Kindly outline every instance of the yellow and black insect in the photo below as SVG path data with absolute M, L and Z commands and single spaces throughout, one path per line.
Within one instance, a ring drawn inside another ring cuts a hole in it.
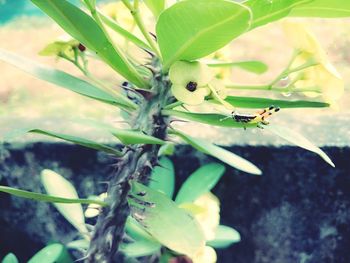
M 250 124 L 254 123 L 259 124 L 268 125 L 268 121 L 266 119 L 274 113 L 279 111 L 280 109 L 279 107 L 271 106 L 268 108 L 266 108 L 259 112 L 255 114 L 246 114 L 238 113 L 237 111 L 233 111 L 229 117 L 224 118 L 224 119 L 231 118 L 236 122 L 242 123 L 245 124 Z

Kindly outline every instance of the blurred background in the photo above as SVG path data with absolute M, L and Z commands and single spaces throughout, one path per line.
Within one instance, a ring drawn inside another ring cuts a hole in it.
M 181 124 L 183 131 L 230 147 L 233 151 L 257 164 L 264 172 L 264 176 L 256 178 L 229 168 L 214 192 L 219 196 L 222 203 L 222 223 L 235 227 L 242 234 L 242 242 L 221 253 L 219 262 L 260 263 L 318 263 L 323 262 L 346 263 L 350 262 L 348 250 L 350 243 L 350 168 L 349 164 L 350 120 L 350 19 L 301 19 L 317 37 L 328 54 L 330 60 L 344 78 L 345 92 L 337 107 L 329 109 L 300 109 L 284 110 L 273 116 L 273 121 L 300 132 L 317 145 L 324 148 L 336 164 L 335 169 L 329 167 L 316 155 L 294 147 L 262 130 L 223 129 L 199 124 Z M 82 133 L 92 139 L 111 142 L 112 138 L 88 129 L 84 130 L 74 119 L 95 119 L 119 125 L 120 112 L 114 108 L 88 99 L 36 79 L 0 61 L 0 134 L 9 130 L 38 124 L 69 133 Z M 110 159 L 93 151 L 66 144 L 58 143 L 48 137 L 29 135 L 16 139 L 15 143 L 0 148 L 0 183 L 35 191 L 41 191 L 38 175 L 43 168 L 51 168 L 63 174 L 75 184 L 82 196 L 86 196 L 93 192 L 102 191 L 98 180 L 112 172 Z M 70 241 L 76 233 L 53 208 L 46 204 L 21 200 L 2 195 L 0 199 L 0 258 L 7 252 L 16 250 L 20 258 L 26 259 L 50 240 Z M 0 0 L 0 47 L 44 64 L 55 67 L 81 77 L 81 73 L 67 62 L 50 57 L 39 56 L 38 52 L 65 33 L 28 0 Z M 234 41 L 228 48 L 232 60 L 261 60 L 269 66 L 269 70 L 260 76 L 237 69 L 232 69 L 232 82 L 249 84 L 262 84 L 274 79 L 288 62 L 293 50 L 288 44 L 280 23 L 274 23 L 248 33 Z M 214 160 L 186 147 L 179 147 L 177 153 L 173 158 L 180 178 L 178 184 L 200 165 Z M 108 68 L 95 61 L 90 68 L 94 74 L 112 86 L 118 87 L 122 80 Z M 306 99 L 297 95 L 244 92 L 237 92 L 237 95 L 260 96 L 283 99 Z M 71 1 L 79 5 L 79 0 Z

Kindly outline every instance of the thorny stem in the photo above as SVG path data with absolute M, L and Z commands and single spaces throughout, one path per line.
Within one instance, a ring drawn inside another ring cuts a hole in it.
M 104 208 L 100 214 L 94 230 L 93 234 L 85 263 L 103 263 L 124 262 L 118 255 L 118 247 L 124 236 L 124 229 L 127 217 L 130 215 L 130 211 L 127 200 L 128 194 L 130 190 L 130 180 L 136 180 L 143 183 L 148 183 L 151 170 L 157 163 L 157 159 L 159 148 L 157 145 L 134 145 L 127 148 L 125 154 L 116 165 L 118 169 L 109 182 L 107 203 L 110 205 Z M 170 96 L 169 91 L 170 84 L 165 76 L 158 75 L 153 77 L 152 81 L 152 85 L 154 93 L 150 98 L 144 98 L 139 107 L 130 118 L 132 119 L 131 124 L 132 128 L 139 130 L 161 139 L 165 139 L 168 122 L 168 118 L 162 115 L 161 111 L 168 102 Z

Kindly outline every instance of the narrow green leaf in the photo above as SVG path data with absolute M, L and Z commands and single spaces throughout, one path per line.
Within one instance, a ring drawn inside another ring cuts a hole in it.
M 255 128 L 257 127 L 257 123 L 247 123 L 237 122 L 227 116 L 219 114 L 209 113 L 196 113 L 188 112 L 173 110 L 164 110 L 163 109 L 162 114 L 166 115 L 173 116 L 188 120 L 215 126 L 227 127 L 232 128 Z
M 172 131 L 186 142 L 196 149 L 204 153 L 212 156 L 226 163 L 235 168 L 245 172 L 257 175 L 261 175 L 262 173 L 260 169 L 250 162 L 243 158 L 233 153 L 213 144 L 209 143 L 204 140 L 195 138 L 185 134 L 177 130 L 176 131 Z
M 2 192 L 10 194 L 19 197 L 33 200 L 38 201 L 48 202 L 55 203 L 59 203 L 72 204 L 76 203 L 85 204 L 97 204 L 102 206 L 106 206 L 107 204 L 101 201 L 89 199 L 78 199 L 64 198 L 56 196 L 47 195 L 47 194 L 36 193 L 28 191 L 18 189 L 5 186 L 0 186 L 0 192 Z
M 318 147 L 313 144 L 307 139 L 300 134 L 294 131 L 289 128 L 271 124 L 264 126 L 264 130 L 265 129 L 277 135 L 293 144 L 317 154 L 326 162 L 333 167 L 335 167 L 334 163 L 332 161 L 325 152 Z
M 128 31 L 124 29 L 120 26 L 113 20 L 110 18 L 99 12 L 99 16 L 100 16 L 102 21 L 109 27 L 114 31 L 122 36 L 126 39 L 130 41 L 139 47 L 150 51 L 153 50 L 146 43 L 138 38 L 134 35 Z
M 46 191 L 49 195 L 58 196 L 64 198 L 79 199 L 77 192 L 74 186 L 70 182 L 60 175 L 51 170 L 46 169 L 41 172 L 41 181 Z M 83 210 L 81 204 L 77 203 L 73 204 L 54 203 L 54 205 L 57 209 L 79 232 L 87 235 L 88 231 L 85 225 L 85 219 Z
M 17 258 L 13 253 L 10 253 L 8 254 L 3 258 L 2 263 L 18 263 L 18 259 Z
M 128 199 L 131 206 L 133 216 L 144 228 L 151 235 L 163 245 L 174 251 L 191 257 L 199 251 L 205 245 L 205 237 L 199 224 L 194 217 L 182 209 L 177 207 L 176 203 L 160 192 L 135 182 L 132 183 L 132 198 Z
M 226 101 L 235 107 L 244 108 L 252 108 L 261 109 L 269 107 L 273 105 L 280 108 L 320 108 L 329 107 L 330 105 L 329 103 L 312 101 L 296 100 L 292 101 L 294 100 L 287 101 L 289 100 L 278 100 L 265 98 L 251 97 L 245 97 L 229 96 L 224 100 Z
M 25 129 L 17 129 L 10 132 L 6 134 L 5 135 L 3 139 L 5 141 L 18 137 L 22 136 L 27 133 L 33 133 L 40 134 L 60 139 L 80 145 L 85 147 L 90 148 L 101 151 L 118 156 L 122 156 L 121 152 L 111 147 L 96 142 L 91 140 L 71 135 L 64 134 L 46 130 L 42 129 L 33 128 L 29 128 Z
M 266 72 L 268 70 L 268 66 L 264 63 L 260 61 L 242 61 L 238 62 L 217 62 L 209 63 L 208 66 L 211 67 L 237 67 L 250 72 L 258 74 L 262 74 Z
M 207 245 L 211 246 L 215 248 L 226 248 L 235 243 L 240 242 L 241 238 L 239 232 L 238 232 L 234 229 L 230 227 L 222 225 L 219 225 L 216 231 L 216 234 L 215 239 L 207 242 Z
M 203 194 L 209 192 L 217 183 L 225 172 L 225 168 L 223 165 L 216 163 L 212 163 L 203 166 L 198 169 L 188 177 L 188 178 L 182 185 L 176 197 L 176 203 L 190 203 L 194 201 Z
M 287 16 L 293 8 L 306 3 L 313 1 L 314 0 L 249 0 L 243 3 L 251 9 L 253 16 L 253 20 L 250 29 L 253 29 L 257 27 L 262 26 L 269 23 L 280 19 Z
M 346 17 L 350 17 L 350 1 L 344 0 L 315 0 L 309 3 L 295 7 L 290 14 L 290 16 L 305 17 L 316 17 L 331 18 Z
M 170 198 L 172 198 L 174 192 L 175 184 L 175 175 L 174 166 L 171 160 L 165 157 L 162 157 L 159 161 L 159 166 L 154 167 L 153 171 L 152 172 L 149 187 L 155 190 L 157 190 L 165 194 Z
M 137 241 L 130 243 L 122 243 L 120 249 L 126 256 L 135 258 L 138 257 L 150 256 L 159 252 L 161 248 L 161 246 L 159 243 L 147 241 L 148 240 L 143 240 L 141 241 Z
M 165 0 L 144 0 L 144 1 L 146 5 L 151 11 L 156 19 L 159 17 L 160 13 L 164 10 L 165 6 Z
M 158 41 L 163 58 L 165 69 L 169 68 L 174 61 L 183 60 L 192 60 L 201 58 L 221 48 L 243 33 L 249 28 L 251 16 L 249 9 L 240 4 L 224 0 L 189 0 L 178 2 L 162 12 L 159 17 L 156 29 Z
M 42 262 L 49 263 L 73 263 L 73 261 L 65 247 L 63 245 L 58 243 L 54 243 L 47 246 L 35 254 L 28 262 L 29 263 L 44 263 Z
M 109 65 L 120 74 L 128 80 L 140 87 L 145 87 L 145 81 L 139 78 L 135 68 L 131 67 L 130 64 L 119 51 L 115 49 L 106 36 L 103 31 L 93 19 L 77 7 L 65 0 L 30 0 L 49 16 L 65 30 L 70 35 L 82 43 L 88 48 L 96 52 L 99 57 L 100 57 Z
M 93 85 L 83 80 L 68 74 L 62 71 L 46 66 L 42 65 L 38 63 L 16 55 L 10 52 L 0 49 L 0 60 L 10 64 L 27 73 L 32 75 L 37 78 L 48 82 L 72 91 L 81 95 L 101 101 L 110 104 L 117 105 L 121 105 L 126 107 L 135 108 L 135 104 L 125 97 L 121 95 L 117 98 Z
M 147 135 L 139 131 L 130 130 L 116 129 L 111 129 L 110 132 L 116 137 L 124 144 L 126 145 L 133 144 L 157 144 L 161 145 L 165 144 L 165 141 L 149 135 Z

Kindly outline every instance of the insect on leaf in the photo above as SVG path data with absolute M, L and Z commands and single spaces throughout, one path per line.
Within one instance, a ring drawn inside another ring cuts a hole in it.
M 223 47 L 248 29 L 250 25 L 251 14 L 249 8 L 237 3 L 224 0 L 189 0 L 178 2 L 162 12 L 157 22 L 156 29 L 158 40 L 164 63 L 164 68 L 167 69 L 176 61 L 181 60 L 194 60 L 208 55 Z
M 205 237 L 199 224 L 194 217 L 182 209 L 177 207 L 176 203 L 160 192 L 135 182 L 132 182 L 132 195 L 128 200 L 131 207 L 133 217 L 143 226 L 145 230 L 163 245 L 174 251 L 191 257 L 199 251 L 205 244 Z

